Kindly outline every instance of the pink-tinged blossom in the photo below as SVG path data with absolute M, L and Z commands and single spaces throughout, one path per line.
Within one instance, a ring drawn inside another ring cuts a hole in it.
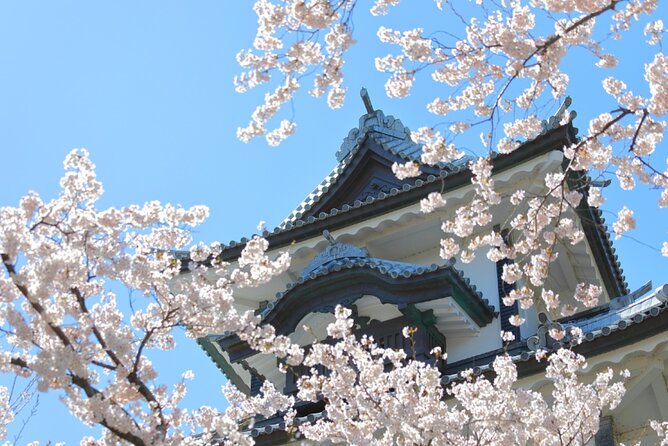
M 659 437 L 660 445 L 663 446 L 668 446 L 668 421 L 664 421 L 662 422 L 654 420 L 651 420 L 650 423 L 651 428 L 654 430 Z
M 519 265 L 515 263 L 511 263 L 509 264 L 507 263 L 503 265 L 502 277 L 503 281 L 509 284 L 513 284 L 523 277 L 522 271 Z
M 399 4 L 400 0 L 375 0 L 375 1 L 370 11 L 372 15 L 385 15 L 388 13 L 391 6 L 395 6 Z
M 403 179 L 415 177 L 420 175 L 420 171 L 418 163 L 412 161 L 408 161 L 408 162 L 401 164 L 395 162 L 392 166 L 392 171 L 398 179 Z
M 422 127 L 411 133 L 411 139 L 416 143 L 424 145 L 421 157 L 421 161 L 425 164 L 435 165 L 443 163 L 450 163 L 463 157 L 464 153 L 457 149 L 454 144 L 450 144 L 446 142 L 444 137 L 440 133 L 432 128 L 426 127 Z
M 591 284 L 579 283 L 576 287 L 574 296 L 577 301 L 582 303 L 585 307 L 590 308 L 597 306 L 599 302 L 599 298 L 602 293 L 602 288 L 599 286 Z
M 443 238 L 440 243 L 441 247 L 440 252 L 440 257 L 444 259 L 449 259 L 454 257 L 458 254 L 460 250 L 459 246 L 453 238 Z
M 644 35 L 649 35 L 647 42 L 650 45 L 655 45 L 660 43 L 665 32 L 663 21 L 660 19 L 647 23 L 644 29 Z
M 613 230 L 615 234 L 615 238 L 618 239 L 627 231 L 635 229 L 636 223 L 633 211 L 624 206 L 619 212 L 616 220 L 613 224 Z
M 439 192 L 430 192 L 428 196 L 420 201 L 420 208 L 421 212 L 426 213 L 430 213 L 446 205 L 446 201 L 443 197 Z
M 520 188 L 520 190 L 515 191 L 511 196 L 509 201 L 514 205 L 516 206 L 520 204 L 524 199 L 526 194 L 524 190 Z
M 564 330 L 557 328 L 551 328 L 549 331 L 549 336 L 555 340 L 558 341 L 562 340 L 566 334 Z
M 460 259 L 463 263 L 467 264 L 472 262 L 475 258 L 475 254 L 473 251 L 469 250 L 462 250 L 460 254 Z
M 286 120 L 282 120 L 279 125 L 279 127 L 269 132 L 265 136 L 267 143 L 271 146 L 278 146 L 281 142 L 294 133 L 296 126 L 293 122 Z
M 596 187 L 590 187 L 588 192 L 587 199 L 589 206 L 596 207 L 600 207 L 605 201 L 605 200 L 601 192 L 600 188 Z
M 583 339 L 583 332 L 581 328 L 576 326 L 574 326 L 570 328 L 570 334 L 575 344 L 579 344 L 582 343 Z
M 442 348 L 439 346 L 437 346 L 430 350 L 430 354 L 438 359 L 445 360 L 447 359 L 447 354 L 442 353 Z
M 385 90 L 388 97 L 401 98 L 406 97 L 409 95 L 415 80 L 414 73 L 410 71 L 395 71 L 390 78 L 386 81 Z
M 450 132 L 455 133 L 463 133 L 470 128 L 471 125 L 468 122 L 464 121 L 459 121 L 449 126 L 449 128 Z
M 564 303 L 561 307 L 560 313 L 562 317 L 569 317 L 573 315 L 577 312 L 577 307 L 569 303 L 565 304 Z
M 531 116 L 531 117 L 520 119 L 504 124 L 504 132 L 507 137 L 515 139 L 520 138 L 527 140 L 533 139 L 542 132 L 542 128 L 541 121 L 535 116 Z M 506 151 L 501 153 L 507 153 Z
M 525 319 L 516 314 L 514 315 L 512 315 L 509 319 L 509 323 L 514 326 L 518 327 L 522 325 L 525 321 Z
M 554 293 L 555 292 L 551 290 L 543 289 L 541 291 L 541 297 L 546 306 L 547 310 L 553 310 L 557 308 L 559 302 L 559 298 L 558 294 Z
M 501 331 L 500 335 L 503 342 L 511 342 L 515 340 L 515 337 L 513 333 L 509 331 Z
M 4 439 L 7 433 L 7 427 L 13 420 L 15 416 L 14 410 L 10 401 L 10 395 L 8 390 L 5 386 L 0 386 L 0 439 Z
M 596 64 L 596 66 L 604 68 L 613 68 L 617 66 L 618 65 L 618 61 L 616 57 L 611 54 L 607 54 L 600 56 L 599 60 Z
M 657 116 L 664 116 L 668 111 L 668 58 L 662 53 L 657 53 L 651 63 L 645 65 L 645 78 L 649 85 L 651 96 L 648 111 Z

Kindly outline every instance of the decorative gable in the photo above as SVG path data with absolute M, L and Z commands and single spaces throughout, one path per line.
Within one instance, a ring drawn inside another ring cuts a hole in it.
M 353 308 L 356 321 L 360 329 L 369 331 L 378 339 L 397 339 L 401 336 L 401 329 L 408 325 L 421 327 L 420 355 L 424 355 L 436 345 L 445 346 L 445 336 L 474 336 L 496 316 L 495 311 L 463 274 L 454 267 L 454 260 L 441 265 L 422 265 L 371 257 L 366 250 L 353 245 L 335 242 L 327 230 L 324 235 L 331 243 L 308 264 L 297 281 L 288 285 L 284 292 L 278 293 L 275 300 L 267 304 L 259 314 L 264 322 L 274 327 L 277 334 L 290 335 L 299 331 L 311 313 L 333 313 L 337 305 Z M 231 362 L 241 362 L 257 354 L 236 336 L 222 336 L 218 341 L 222 350 L 228 352 Z M 375 302 L 370 305 L 369 297 Z M 386 306 L 382 310 L 377 305 Z M 385 325 L 391 319 L 391 325 Z
M 411 185 L 415 184 L 415 178 L 401 180 L 396 177 L 392 171 L 392 163 L 405 163 L 407 160 L 386 150 L 377 141 L 373 134 L 367 134 L 361 144 L 350 153 L 344 168 L 334 184 L 310 206 L 310 209 L 304 208 L 301 219 L 311 216 L 317 217 L 320 212 L 327 212 L 335 208 L 340 209 L 345 205 L 354 206 L 356 202 L 364 202 L 370 198 L 376 199 L 381 193 L 390 194 L 392 189 L 401 190 L 404 185 Z M 427 174 L 438 174 L 438 168 L 423 168 L 422 180 L 426 179 Z
M 316 218 L 322 213 L 327 213 L 333 209 L 340 209 L 346 206 L 354 206 L 392 193 L 414 185 L 417 179 L 424 181 L 431 175 L 438 176 L 446 166 L 431 166 L 420 163 L 422 173 L 418 178 L 398 179 L 392 171 L 392 164 L 397 163 L 401 164 L 411 161 L 420 162 L 422 146 L 412 141 L 409 129 L 403 125 L 401 121 L 391 116 L 385 116 L 382 110 L 373 110 L 365 88 L 361 94 L 368 112 L 360 117 L 358 127 L 352 129 L 344 140 L 336 154 L 339 164 L 321 183 L 283 222 L 283 226 L 298 219 L 306 220 L 310 217 Z

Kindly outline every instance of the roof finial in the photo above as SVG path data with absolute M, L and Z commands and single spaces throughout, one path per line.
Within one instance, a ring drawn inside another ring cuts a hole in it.
M 326 229 L 324 229 L 322 235 L 323 233 L 323 237 L 333 246 L 337 244 L 336 240 L 333 237 L 330 232 Z
M 546 133 L 548 131 L 556 128 L 563 124 L 561 122 L 567 119 L 567 122 L 572 122 L 577 115 L 578 114 L 574 111 L 567 112 L 568 107 L 572 104 L 572 100 L 570 96 L 566 96 L 565 100 L 560 106 L 555 114 L 547 120 L 543 120 L 541 123 L 542 127 L 542 133 Z
M 373 107 L 367 90 L 363 87 L 360 92 L 360 95 L 364 104 L 368 114 L 370 114 L 374 112 L 374 108 Z

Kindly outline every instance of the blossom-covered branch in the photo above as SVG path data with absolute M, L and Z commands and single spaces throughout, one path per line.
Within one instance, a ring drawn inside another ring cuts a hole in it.
M 5 345 L 10 349 L 2 353 L 2 371 L 33 378 L 39 391 L 56 391 L 73 414 L 87 424 L 99 424 L 105 428 L 99 442 L 113 444 L 120 440 L 134 445 L 177 444 L 194 441 L 191 435 L 201 429 L 214 432 L 214 426 L 227 426 L 234 432 L 238 431 L 237 420 L 218 412 L 203 425 L 197 422 L 202 414 L 179 407 L 186 392 L 185 380 L 170 388 L 160 383 L 158 374 L 147 355 L 154 349 L 168 350 L 174 347 L 173 331 L 181 326 L 192 339 L 213 332 L 234 331 L 258 350 L 269 352 L 293 362 L 301 360 L 301 351 L 275 335 L 272 328 L 259 326 L 257 317 L 251 312 L 239 314 L 232 306 L 234 287 L 259 285 L 287 268 L 290 259 L 285 254 L 271 260 L 264 254 L 268 245 L 260 237 L 249 241 L 236 268 L 215 260 L 220 245 L 196 245 L 190 252 L 191 261 L 185 274 L 175 250 L 190 244 L 189 228 L 198 224 L 207 216 L 208 210 L 201 206 L 185 209 L 153 202 L 144 205 L 97 210 L 95 206 L 103 191 L 86 151 L 72 151 L 65 161 L 66 174 L 61 181 L 62 192 L 58 198 L 46 203 L 34 192 L 21 199 L 20 206 L 0 208 L 0 256 L 3 272 L 0 276 L 0 312 Z M 119 285 L 144 297 L 129 303 L 120 302 L 115 290 Z M 3 426 L 13 417 L 12 408 L 4 404 L 1 409 Z

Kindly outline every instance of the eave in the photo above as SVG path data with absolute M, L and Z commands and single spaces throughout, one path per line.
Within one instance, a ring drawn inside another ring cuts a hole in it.
M 439 175 L 430 174 L 424 179 L 418 179 L 412 184 L 405 183 L 401 189 L 392 189 L 389 194 L 381 193 L 376 198 L 370 197 L 363 202 L 357 202 L 352 205 L 344 205 L 339 209 L 335 208 L 304 219 L 299 219 L 270 231 L 266 230 L 261 234 L 269 241 L 269 250 L 277 250 L 321 235 L 324 230 L 334 231 L 368 219 L 382 215 L 415 203 L 431 192 L 447 192 L 470 184 L 471 172 L 466 166 L 457 166 L 448 171 L 441 171 Z M 576 210 L 582 220 L 583 231 L 590 246 L 608 296 L 611 298 L 628 293 L 624 276 L 599 210 L 587 206 L 584 200 Z M 513 168 L 527 161 L 556 150 L 562 152 L 564 145 L 569 145 L 576 140 L 575 132 L 572 126 L 568 124 L 550 130 L 531 141 L 525 143 L 510 154 L 493 154 L 492 159 L 494 175 Z M 231 241 L 222 248 L 220 259 L 226 261 L 235 261 L 238 257 L 249 238 L 243 238 L 238 241 Z M 187 258 L 183 262 L 183 269 L 187 270 Z M 576 181 L 576 174 L 571 181 Z
M 440 266 L 434 265 L 418 269 L 412 273 L 398 274 L 394 272 L 383 271 L 382 267 L 362 262 L 347 262 L 308 277 L 302 278 L 268 305 L 263 313 L 263 322 L 275 327 L 277 334 L 287 335 L 293 332 L 302 318 L 312 312 L 332 313 L 336 305 L 350 306 L 363 296 L 370 295 L 378 297 L 382 303 L 396 305 L 401 311 L 411 305 L 435 300 L 450 296 L 479 327 L 485 326 L 495 318 L 495 311 L 462 273 L 454 268 L 452 261 Z M 217 339 L 221 349 L 228 353 L 232 362 L 240 361 L 255 354 L 247 344 L 234 335 Z
M 208 336 L 196 339 L 198 344 L 216 365 L 236 388 L 246 394 L 250 394 L 250 388 L 236 372 L 228 361 L 219 351 L 214 339 L 219 336 L 210 335 Z
M 333 209 L 328 212 L 321 212 L 318 216 L 296 221 L 283 227 L 278 227 L 271 231 L 265 230 L 261 235 L 267 239 L 271 250 L 279 249 L 311 238 L 320 236 L 325 229 L 333 231 L 367 219 L 371 217 L 381 215 L 412 204 L 425 197 L 428 193 L 436 191 L 443 193 L 470 184 L 471 172 L 466 166 L 459 166 L 450 171 L 444 171 L 437 175 L 428 175 L 425 180 L 416 180 L 413 185 L 406 184 L 400 189 L 396 189 L 387 194 L 381 194 L 376 198 L 349 206 L 344 205 L 341 209 Z M 536 139 L 523 144 L 520 148 L 509 154 L 496 154 L 492 156 L 493 172 L 495 174 L 511 169 L 524 162 L 555 150 L 560 150 L 574 138 L 572 127 L 563 126 L 552 130 Z M 225 261 L 232 261 L 238 258 L 248 239 L 244 237 L 238 241 L 231 241 L 223 247 L 220 257 Z
M 563 347 L 569 347 L 588 358 L 607 353 L 668 331 L 668 298 L 658 297 L 661 292 L 666 297 L 668 285 L 664 285 L 646 298 L 640 299 L 616 310 L 611 310 L 607 304 L 602 305 L 603 313 L 598 313 L 588 310 L 578 313 L 584 315 L 594 314 L 590 317 L 579 318 L 577 313 L 567 319 L 571 322 L 562 322 L 566 332 L 572 326 L 579 326 L 583 331 L 583 337 L 579 343 L 567 336 L 562 342 L 553 342 L 552 346 L 544 348 L 547 352 Z M 499 355 L 508 353 L 518 365 L 518 373 L 520 377 L 527 376 L 545 369 L 545 362 L 528 361 L 536 355 L 525 342 L 518 341 L 505 348 L 488 352 L 463 360 L 448 364 L 441 382 L 446 383 L 462 379 L 461 371 L 472 368 L 475 375 L 492 371 L 493 361 Z M 607 314 L 622 316 L 603 323 L 594 323 L 594 321 L 608 321 Z
M 596 260 L 603 284 L 611 299 L 618 296 L 628 294 L 629 290 L 617 255 L 600 209 L 589 206 L 585 197 L 577 207 L 576 212 L 579 217 L 588 243 Z M 585 191 L 588 191 L 588 182 L 582 180 L 588 179 L 584 173 L 573 173 L 569 181 L 569 186 L 575 188 L 582 188 L 583 182 Z

